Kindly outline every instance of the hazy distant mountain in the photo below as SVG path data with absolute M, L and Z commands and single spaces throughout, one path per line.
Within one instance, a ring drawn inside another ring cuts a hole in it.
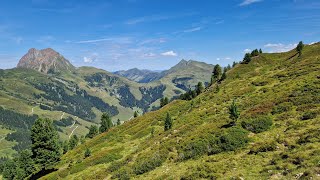
M 176 84 L 181 85 L 181 82 L 177 82 L 183 80 L 185 85 L 184 89 L 185 91 L 188 85 L 192 86 L 196 84 L 190 84 L 186 83 L 186 81 L 196 79 L 196 81 L 200 81 L 207 82 L 210 78 L 210 74 L 213 69 L 213 65 L 207 64 L 206 63 L 192 60 L 186 61 L 188 60 L 181 60 L 179 63 L 168 70 L 160 71 L 142 70 L 135 68 L 124 71 L 125 70 L 113 72 L 113 73 L 127 78 L 134 81 L 141 83 L 147 83 L 159 80 L 163 78 L 166 79 L 171 78 L 172 83 Z
M 142 70 L 135 68 L 127 70 L 126 71 L 124 70 L 114 72 L 114 74 L 116 74 L 127 78 L 134 81 L 141 83 L 146 83 L 154 81 L 159 79 L 163 76 L 161 76 L 161 71 L 159 72 L 148 70 Z
M 37 71 L 45 73 L 52 73 L 64 71 L 72 71 L 75 69 L 73 65 L 70 62 L 57 52 L 50 48 L 40 50 L 34 49 L 36 48 L 31 48 L 28 52 L 28 53 L 23 56 L 20 60 L 17 66 L 19 68 L 25 68 L 37 70 Z

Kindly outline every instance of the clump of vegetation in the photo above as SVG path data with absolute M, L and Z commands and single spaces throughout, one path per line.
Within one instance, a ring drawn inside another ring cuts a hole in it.
M 242 121 L 241 123 L 242 127 L 252 132 L 256 133 L 260 133 L 266 131 L 270 129 L 273 123 L 271 118 L 268 116 L 261 116 L 259 117 Z
M 317 113 L 313 111 L 309 111 L 305 112 L 301 117 L 301 120 L 306 120 L 313 119 L 317 117 Z
M 157 167 L 161 166 L 164 161 L 165 161 L 166 157 L 166 156 L 164 153 L 156 152 L 148 158 L 145 158 L 137 159 L 135 164 L 132 166 L 134 167 L 133 171 L 136 175 L 143 174 L 152 170 L 156 168 Z
M 235 102 L 235 100 L 233 100 L 233 101 L 229 108 L 229 118 L 233 121 L 231 122 L 233 126 L 234 125 L 235 125 L 240 115 L 239 111 L 238 110 L 237 106 Z
M 173 125 L 173 122 L 171 117 L 169 113 L 167 113 L 166 118 L 164 124 L 164 130 L 166 131 L 171 129 Z
M 135 111 L 133 117 L 135 118 L 139 116 L 139 115 L 137 111 Z
M 91 125 L 89 128 L 89 132 L 86 136 L 86 137 L 91 138 L 92 138 L 99 134 L 99 131 L 97 126 L 95 125 Z
M 291 110 L 293 105 L 291 102 L 287 102 L 280 104 L 276 106 L 274 106 L 271 113 L 274 114 L 279 114 L 285 112 L 287 112 Z
M 86 148 L 84 155 L 85 159 L 86 158 L 91 156 L 91 150 L 88 148 Z
M 160 100 L 160 106 L 161 108 L 168 104 L 169 103 L 169 99 L 166 97 L 162 98 Z

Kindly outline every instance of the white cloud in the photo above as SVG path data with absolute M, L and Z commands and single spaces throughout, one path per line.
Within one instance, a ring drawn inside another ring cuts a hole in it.
M 241 6 L 245 6 L 255 3 L 263 1 L 264 0 L 244 0 L 243 2 L 238 5 Z
M 202 27 L 195 27 L 193 28 L 184 30 L 183 32 L 185 32 L 185 33 L 198 31 L 202 29 Z
M 178 54 L 173 51 L 169 51 L 161 53 L 161 55 L 166 56 L 178 56 L 176 55 Z
M 83 61 L 86 63 L 92 63 L 96 61 L 98 57 L 98 54 L 96 53 L 92 53 L 92 55 L 83 57 Z
M 276 52 L 286 52 L 291 50 L 295 48 L 296 48 L 297 44 L 296 43 L 292 44 L 288 44 L 276 43 L 267 43 L 269 44 L 265 44 L 264 46 L 267 50 L 267 51 L 271 53 Z
M 242 52 L 247 53 L 248 53 L 252 51 L 251 49 L 246 49 Z
M 309 45 L 312 45 L 318 43 L 316 42 L 313 42 L 309 43 Z
M 152 53 L 146 53 L 141 56 L 144 58 L 152 58 L 156 56 L 156 54 Z

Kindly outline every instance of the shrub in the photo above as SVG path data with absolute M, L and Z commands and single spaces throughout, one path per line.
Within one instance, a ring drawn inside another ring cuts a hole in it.
M 187 145 L 186 146 L 184 149 L 184 159 L 188 159 L 198 157 L 202 155 L 207 153 L 208 151 L 208 143 L 207 141 L 203 139 L 198 139 L 200 140 L 194 141 L 192 142 Z
M 166 158 L 166 154 L 168 153 L 155 153 L 149 158 L 138 159 L 134 165 L 134 170 L 133 170 L 136 175 L 143 174 L 147 172 L 151 171 L 158 167 L 162 165 Z
M 271 127 L 273 123 L 271 118 L 267 116 L 263 116 L 263 117 L 256 118 L 243 121 L 242 120 L 242 124 L 241 122 L 242 127 L 252 132 L 257 133 L 263 132 L 267 130 Z
M 317 113 L 312 111 L 308 111 L 306 112 L 302 115 L 301 120 L 306 120 L 313 119 L 317 117 Z
M 260 152 L 265 152 L 272 151 L 276 150 L 277 146 L 276 142 L 274 141 L 270 141 L 272 142 L 263 142 L 255 144 L 250 150 L 249 154 L 256 154 Z
M 233 127 L 226 130 L 226 131 L 219 139 L 221 144 L 221 148 L 225 151 L 232 151 L 237 149 L 246 145 L 249 139 L 248 138 L 248 132 L 242 129 L 237 127 Z
M 91 156 L 91 150 L 88 148 L 86 148 L 86 150 L 84 154 L 85 159 L 86 158 Z
M 115 172 L 113 176 L 112 175 L 112 179 L 127 180 L 129 180 L 132 173 L 132 170 L 131 169 L 127 167 L 124 167 Z
M 280 104 L 274 107 L 271 113 L 274 114 L 278 114 L 289 111 L 292 109 L 293 104 L 289 102 L 285 102 L 285 103 Z

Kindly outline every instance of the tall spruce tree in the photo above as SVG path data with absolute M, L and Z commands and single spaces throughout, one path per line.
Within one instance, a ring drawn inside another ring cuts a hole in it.
M 221 77 L 220 81 L 222 81 L 226 79 L 227 78 L 226 71 L 224 71 Z
M 57 131 L 54 126 L 52 120 L 39 118 L 35 122 L 31 129 L 31 138 L 32 144 L 31 148 L 32 152 L 32 157 L 35 162 L 37 166 L 37 169 L 44 170 L 52 169 L 60 159 L 61 155 L 59 140 L 59 137 Z
M 78 144 L 79 143 L 79 139 L 77 135 L 72 135 L 69 141 L 69 149 L 71 150 L 75 148 Z
M 111 118 L 107 113 L 103 113 L 102 117 L 101 115 L 101 120 L 100 124 L 101 124 L 99 129 L 100 133 L 102 133 L 108 131 L 113 125 Z
M 243 63 L 248 64 L 251 60 L 251 54 L 250 53 L 246 53 L 243 60 Z
M 119 118 L 117 121 L 117 124 L 118 126 L 121 125 L 121 122 Z
M 218 63 L 216 66 L 215 64 L 213 71 L 212 78 L 211 82 L 212 80 L 212 83 L 216 82 L 220 80 L 222 74 L 222 70 L 220 65 Z
M 201 94 L 204 90 L 204 87 L 202 82 L 198 82 L 198 84 L 196 86 L 196 91 L 197 95 Z
M 167 114 L 164 125 L 164 130 L 166 131 L 170 129 L 171 129 L 173 124 L 172 119 L 169 113 L 167 113 Z
M 302 51 L 304 47 L 304 45 L 302 41 L 300 41 L 296 48 L 296 49 L 299 54 L 299 58 L 302 54 Z

